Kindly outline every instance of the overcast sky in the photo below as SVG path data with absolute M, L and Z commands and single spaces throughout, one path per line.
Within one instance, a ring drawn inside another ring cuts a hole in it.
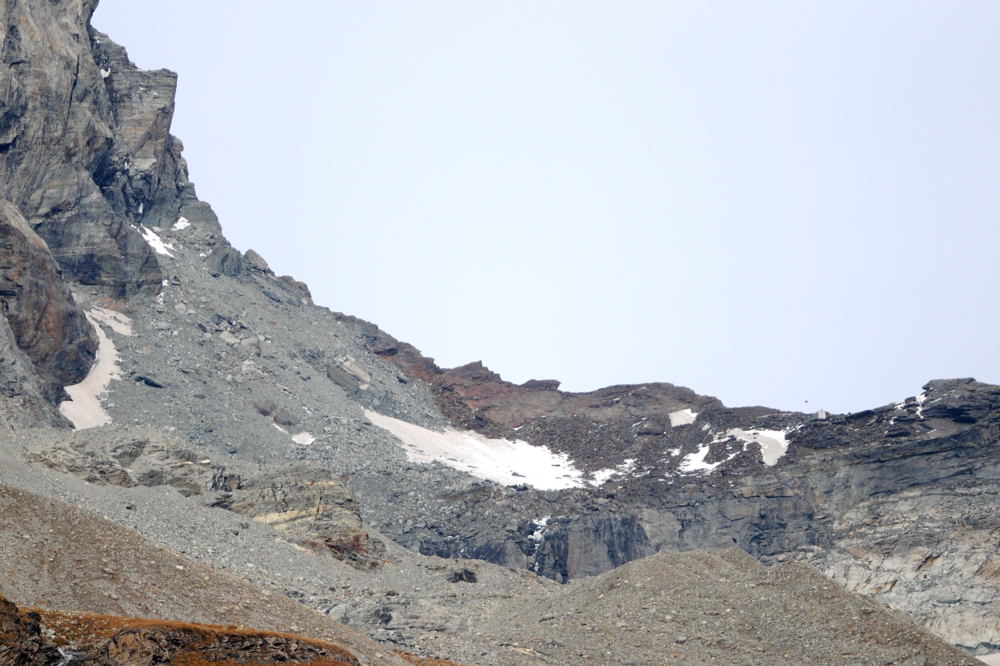
M 734 405 L 762 404 L 795 410 L 859 410 L 915 395 L 927 379 L 961 375 L 1000 383 L 1000 230 L 1000 4 L 994 0 L 593 2 L 589 0 L 422 1 L 102 0 L 94 21 L 145 68 L 167 67 L 180 74 L 174 123 L 201 198 L 213 204 L 233 245 L 260 251 L 276 272 L 307 281 L 318 303 L 369 320 L 449 367 L 479 359 L 511 381 L 557 377 L 569 391 L 659 380 L 685 385 Z

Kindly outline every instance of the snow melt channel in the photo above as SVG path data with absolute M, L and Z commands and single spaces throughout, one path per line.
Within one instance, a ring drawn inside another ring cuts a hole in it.
M 121 378 L 117 363 L 118 355 L 115 346 L 100 324 L 106 325 L 117 334 L 128 336 L 132 334 L 131 320 L 123 314 L 102 308 L 94 308 L 85 313 L 88 320 L 94 328 L 98 341 L 95 363 L 84 380 L 77 384 L 65 387 L 70 399 L 59 404 L 59 411 L 72 423 L 75 430 L 81 430 L 105 425 L 111 423 L 111 417 L 103 407 L 100 398 L 107 390 L 112 379 Z
M 375 425 L 388 431 L 401 440 L 408 459 L 413 462 L 424 463 L 438 462 L 480 478 L 507 485 L 527 484 L 539 489 L 554 490 L 584 486 L 582 475 L 565 454 L 556 453 L 543 446 L 534 446 L 521 440 L 489 439 L 475 432 L 450 429 L 440 432 L 432 430 L 366 409 L 365 416 Z

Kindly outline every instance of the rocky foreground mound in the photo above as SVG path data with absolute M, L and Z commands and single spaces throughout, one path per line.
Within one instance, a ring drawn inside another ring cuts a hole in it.
M 240 627 L 221 627 L 173 622 L 139 620 L 110 616 L 59 613 L 38 608 L 24 613 L 12 602 L 0 596 L 0 664 L 23 666 L 50 666 L 54 664 L 76 664 L 98 666 L 151 666 L 155 664 L 268 664 L 293 663 L 311 666 L 357 666 L 361 663 L 349 651 L 335 645 L 290 635 L 247 630 Z

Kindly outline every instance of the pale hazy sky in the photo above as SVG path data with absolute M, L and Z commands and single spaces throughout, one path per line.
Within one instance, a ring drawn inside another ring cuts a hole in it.
M 1000 1 L 595 1 L 587 0 L 399 1 L 102 0 L 94 24 L 124 46 L 140 67 L 173 69 L 180 77 L 173 132 L 181 138 L 199 196 L 214 206 L 231 243 L 261 252 L 275 270 L 308 282 L 317 303 L 367 319 L 449 367 L 480 359 L 507 379 L 558 378 L 569 391 L 658 380 L 685 385 L 734 405 L 762 404 L 789 409 L 854 411 L 915 395 L 929 378 L 967 376 L 1000 383 L 1000 229 Z

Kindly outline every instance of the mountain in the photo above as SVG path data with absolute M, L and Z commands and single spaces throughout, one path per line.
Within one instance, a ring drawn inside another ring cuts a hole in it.
M 933 381 L 898 403 L 847 415 L 791 413 L 762 407 L 728 408 L 717 399 L 666 383 L 610 387 L 589 393 L 563 393 L 554 379 L 511 384 L 478 363 L 446 370 L 370 323 L 314 305 L 305 284 L 273 273 L 260 253 L 232 248 L 210 206 L 197 198 L 178 140 L 169 133 L 177 77 L 169 71 L 139 71 L 121 48 L 90 25 L 94 0 L 10 0 L 0 7 L 4 76 L 0 85 L 0 342 L 0 532 L 4 570 L 0 595 L 41 615 L 4 605 L 3 640 L 15 650 L 79 651 L 78 661 L 108 659 L 106 646 L 139 632 L 136 653 L 172 642 L 238 661 L 265 641 L 323 659 L 317 638 L 361 663 L 422 662 L 438 656 L 465 663 L 846 663 L 969 663 L 1000 650 L 998 507 L 1000 388 L 968 379 Z M 66 614 L 93 613 L 118 620 L 80 620 L 73 634 Z

